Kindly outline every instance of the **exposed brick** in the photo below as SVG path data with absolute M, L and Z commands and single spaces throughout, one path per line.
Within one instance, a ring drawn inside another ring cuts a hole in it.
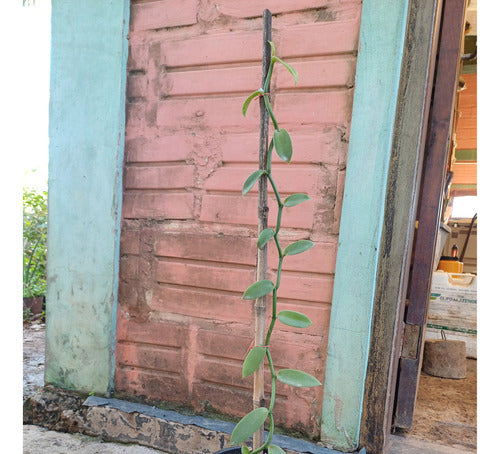
M 296 193 L 297 192 L 306 193 L 311 197 L 316 196 L 325 189 L 318 186 L 322 170 L 317 166 L 311 166 L 305 167 L 292 164 L 287 164 L 283 165 L 276 165 L 273 170 L 273 178 L 283 198 L 288 194 Z M 244 166 L 240 166 L 223 167 L 216 170 L 205 182 L 204 189 L 208 190 L 229 191 L 240 192 L 247 177 L 258 167 L 254 165 L 253 167 Z M 258 186 L 256 183 L 250 192 L 256 194 L 258 191 Z M 268 183 L 269 194 L 273 194 L 272 190 L 272 186 Z M 301 207 L 311 202 L 309 201 L 302 203 Z
M 197 20 L 196 17 L 198 0 L 165 0 L 145 3 L 138 3 L 132 4 L 131 11 L 131 29 L 136 32 L 146 30 L 178 26 L 195 24 Z
M 253 302 L 241 299 L 242 292 L 255 280 L 257 207 L 256 188 L 243 198 L 240 190 L 248 174 L 257 168 L 258 154 L 259 102 L 253 101 L 245 118 L 240 111 L 245 98 L 260 85 L 262 35 L 259 23 L 265 1 L 220 0 L 216 3 L 196 0 L 132 1 L 128 75 L 122 242 L 121 246 L 116 381 L 118 391 L 145 397 L 242 416 L 252 408 L 252 379 L 241 380 L 241 365 L 251 339 L 254 314 Z M 361 7 L 361 0 L 277 0 L 273 2 L 273 38 L 279 56 L 287 60 L 300 73 L 297 88 L 289 72 L 278 63 L 273 81 L 272 106 L 280 123 L 292 136 L 294 151 L 291 165 L 273 157 L 273 175 L 283 198 L 294 192 L 307 192 L 312 200 L 284 210 L 280 238 L 283 247 L 295 240 L 307 238 L 317 242 L 314 248 L 302 254 L 285 258 L 277 310 L 292 309 L 307 314 L 314 324 L 305 330 L 277 323 L 272 346 L 276 367 L 295 367 L 323 379 L 337 246 L 337 238 L 345 175 Z M 318 436 L 323 388 L 295 389 L 278 383 L 275 419 L 278 423 Z M 268 279 L 276 278 L 277 254 L 273 241 L 269 245 Z M 269 227 L 276 223 L 276 208 L 270 191 Z
M 316 128 L 312 131 L 304 131 L 304 128 L 290 128 L 289 132 L 292 139 L 293 149 L 293 154 L 292 161 L 294 164 L 311 163 L 318 163 L 337 164 L 341 158 L 344 161 L 347 154 L 347 144 L 341 142 L 341 134 L 339 130 L 335 128 Z M 249 133 L 233 134 L 226 134 L 220 145 L 220 149 L 223 161 L 229 163 L 250 163 L 257 168 L 258 156 L 258 137 L 255 131 Z M 282 162 L 273 152 L 273 163 Z
M 249 94 L 259 88 L 261 77 L 261 65 L 230 68 L 189 71 L 171 72 L 166 72 L 160 80 L 160 85 L 161 95 L 166 96 L 177 96 L 209 94 L 219 94 L 231 92 L 248 92 Z
M 246 270 L 222 267 L 219 267 L 214 264 L 195 264 L 189 263 L 167 262 L 158 262 L 156 278 L 159 282 L 181 285 L 198 288 L 203 288 L 220 289 L 226 291 L 240 292 L 242 288 L 244 289 L 252 283 L 254 271 L 250 269 Z
M 234 224 L 239 225 L 256 225 L 257 221 L 257 198 L 250 195 L 243 197 L 239 194 L 233 196 L 208 194 L 203 197 L 200 220 L 208 222 Z M 286 222 L 287 227 L 310 229 L 312 225 L 314 208 L 313 203 L 308 204 L 304 203 L 300 212 L 291 208 L 285 210 Z M 271 205 L 269 215 L 269 227 L 275 226 L 276 212 L 276 208 Z
M 175 323 L 170 323 L 135 321 L 128 319 L 121 312 L 117 325 L 117 341 L 125 341 L 143 343 L 149 343 L 169 347 L 180 347 L 187 344 L 187 332 L 186 327 Z
M 137 76 L 133 76 L 133 77 L 129 75 L 127 82 L 127 88 L 126 95 L 128 99 L 136 99 L 141 98 L 145 99 L 147 96 L 148 82 L 148 78 L 144 75 Z
M 253 239 L 243 237 L 219 234 L 205 234 L 186 232 L 169 232 L 161 235 L 156 243 L 156 247 L 155 251 L 158 256 L 177 258 L 208 260 L 215 262 L 234 263 L 251 265 L 255 264 L 255 250 L 252 250 Z
M 116 357 L 117 365 L 131 367 L 141 369 L 158 370 L 177 374 L 181 374 L 184 366 L 182 363 L 182 353 L 180 349 L 168 348 L 161 348 L 148 345 L 122 343 L 117 350 Z
M 278 14 L 298 11 L 315 8 L 323 8 L 329 6 L 331 2 L 328 0 L 312 0 L 305 2 L 302 0 L 285 0 L 273 1 L 272 6 L 269 6 L 269 2 L 266 0 L 255 0 L 251 2 L 245 2 L 243 3 L 239 0 L 219 0 L 217 3 L 220 11 L 222 14 L 239 18 L 245 18 L 258 17 L 262 16 L 262 11 L 266 8 L 271 8 L 273 14 Z
M 261 75 L 261 65 L 256 65 L 227 68 L 172 72 L 167 72 L 160 78 L 160 88 L 162 96 L 179 96 L 209 94 L 216 94 L 241 92 L 246 96 L 260 87 Z M 353 86 L 354 80 L 356 59 L 351 56 L 344 56 L 340 58 L 302 62 L 290 62 L 299 74 L 298 88 L 320 88 L 340 86 Z M 275 65 L 276 84 L 281 89 L 294 87 L 294 79 L 282 65 Z
M 230 322 L 234 321 L 236 313 L 240 322 L 250 324 L 253 319 L 252 313 L 253 307 L 252 302 L 243 300 L 240 295 L 221 294 L 220 292 L 213 292 L 204 289 L 180 288 L 171 287 L 166 285 L 161 285 L 156 287 L 153 291 L 151 302 L 151 309 L 160 312 L 172 314 L 177 314 L 200 319 Z
M 115 380 L 115 384 L 117 392 L 124 392 L 145 398 L 163 400 L 176 403 L 183 403 L 188 395 L 187 384 L 183 377 L 170 374 L 166 375 L 161 374 L 157 371 L 147 371 L 118 367 Z
M 245 96 L 226 96 L 228 97 L 212 98 L 172 99 L 159 102 L 157 114 L 158 124 L 173 130 L 177 129 L 207 127 L 218 128 L 238 128 L 248 131 L 258 131 L 258 120 L 259 110 L 258 103 L 251 103 L 245 118 L 241 113 L 241 107 Z M 281 127 L 299 126 L 309 124 L 319 125 L 334 124 L 346 124 L 347 115 L 352 109 L 352 90 L 345 90 L 308 93 L 303 92 L 278 94 L 275 99 L 275 114 L 280 120 Z M 296 107 L 300 105 L 300 110 Z
M 159 63 L 168 67 L 197 66 L 203 65 L 242 62 L 258 62 L 261 60 L 262 48 L 262 35 L 261 31 L 249 32 L 221 33 L 193 37 L 188 39 L 176 40 L 166 40 L 161 43 L 161 54 Z M 192 51 L 196 48 L 196 52 Z
M 194 183 L 194 170 L 193 166 L 181 165 L 170 166 L 160 165 L 154 166 L 142 167 L 127 167 L 125 172 L 124 183 L 126 189 L 176 189 L 193 187 Z
M 127 257 L 122 257 L 120 264 L 120 278 L 125 280 L 134 279 L 138 278 L 138 273 L 139 261 L 137 257 L 133 256 L 129 256 Z
M 127 64 L 127 69 L 130 71 L 141 71 L 146 72 L 148 66 L 149 52 L 149 46 L 146 44 L 131 44 L 129 47 L 129 52 Z
M 162 219 L 189 219 L 193 218 L 194 198 L 192 193 L 152 193 L 142 192 L 140 193 L 125 193 L 123 203 L 123 217 L 127 219 L 143 218 Z
M 139 250 L 140 234 L 139 230 L 130 230 L 126 228 L 122 228 L 121 232 L 120 243 L 120 254 L 139 254 Z
M 241 264 L 253 266 L 256 262 L 256 239 L 225 235 L 216 235 L 173 232 L 163 234 L 157 239 L 155 252 L 158 256 L 217 262 Z M 286 257 L 283 264 L 283 269 L 293 271 L 303 271 L 323 273 L 334 273 L 335 259 L 337 248 L 337 243 L 335 239 L 333 243 L 318 243 L 306 253 Z M 277 269 L 278 255 L 272 242 L 269 247 L 269 268 Z M 279 239 L 283 248 L 293 241 L 304 238 L 297 237 L 292 239 Z
M 284 58 L 306 57 L 320 55 L 330 55 L 357 51 L 358 47 L 359 29 L 359 17 L 361 13 L 361 4 L 353 10 L 356 16 L 353 20 L 337 21 L 333 21 L 303 24 L 295 26 L 285 27 L 280 31 L 279 50 L 279 55 Z
M 153 138 L 141 137 L 134 138 L 126 141 L 126 159 L 128 163 L 141 162 L 168 162 L 185 161 L 188 157 L 191 151 L 192 136 L 180 135 L 168 135 Z

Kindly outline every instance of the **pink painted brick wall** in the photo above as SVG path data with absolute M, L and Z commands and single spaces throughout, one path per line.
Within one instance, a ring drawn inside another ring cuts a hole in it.
M 242 198 L 241 187 L 248 174 L 258 167 L 258 102 L 252 104 L 245 119 L 241 114 L 241 105 L 248 94 L 259 87 L 261 75 L 262 11 L 267 7 L 276 15 L 273 19 L 273 38 L 279 55 L 295 67 L 300 75 L 297 88 L 287 71 L 276 68 L 274 108 L 281 125 L 290 131 L 295 148 L 291 165 L 274 160 L 275 178 L 284 196 L 294 192 L 307 192 L 313 199 L 297 208 L 284 209 L 282 239 L 284 244 L 306 237 L 316 242 L 316 247 L 301 255 L 285 258 L 279 302 L 280 309 L 293 309 L 309 314 L 314 324 L 305 331 L 278 324 L 275 336 L 273 357 L 277 367 L 301 368 L 323 380 L 340 214 L 347 153 L 361 8 L 361 0 L 284 0 L 243 2 L 239 0 L 168 0 L 159 1 L 133 0 L 131 8 L 130 52 L 128 66 L 126 147 L 116 361 L 116 387 L 120 393 L 192 407 L 197 411 L 214 410 L 240 417 L 251 409 L 252 379 L 241 379 L 242 360 L 252 339 L 252 303 L 241 299 L 242 292 L 254 281 L 255 269 L 257 190 Z M 311 436 L 318 435 L 323 389 L 289 389 L 279 384 L 275 418 L 280 425 L 304 431 Z M 278 258 L 271 246 L 269 279 L 275 276 Z M 275 224 L 275 208 L 271 202 L 270 225 Z

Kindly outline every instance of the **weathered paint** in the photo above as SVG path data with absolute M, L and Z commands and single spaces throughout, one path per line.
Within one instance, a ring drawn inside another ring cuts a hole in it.
M 388 167 L 390 158 L 407 12 L 407 2 L 392 0 L 379 1 L 367 0 L 363 4 L 351 131 L 340 230 L 332 308 L 324 389 L 322 421 L 322 439 L 338 449 L 347 451 L 355 449 L 359 445 L 360 422 L 369 345 L 380 241 L 382 231 Z
M 121 189 L 125 115 L 124 110 L 129 6 L 128 0 L 109 2 L 94 0 L 82 2 L 67 0 L 53 0 L 52 5 L 52 28 L 50 106 L 48 273 L 47 308 L 47 335 L 45 381 L 68 389 L 106 393 L 113 385 L 118 263 L 121 208 Z

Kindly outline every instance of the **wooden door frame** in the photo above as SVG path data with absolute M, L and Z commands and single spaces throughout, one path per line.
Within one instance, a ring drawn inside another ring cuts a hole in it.
M 401 428 L 411 428 L 423 353 L 423 349 L 431 283 L 435 247 L 441 219 L 446 171 L 450 149 L 452 129 L 454 122 L 458 82 L 464 33 L 466 2 L 462 0 L 444 0 L 443 17 L 434 85 L 434 93 L 427 140 L 418 211 L 418 225 L 413 253 L 412 273 L 408 285 L 408 303 L 405 316 L 405 331 L 413 332 L 417 334 L 408 351 L 403 351 L 399 362 L 398 389 L 394 405 L 394 425 Z
M 372 324 L 372 331 L 364 397 L 361 431 L 361 444 L 365 446 L 368 452 L 381 453 L 386 447 L 391 424 L 392 404 L 395 389 L 394 358 L 393 351 L 400 351 L 400 329 L 404 304 L 404 298 L 411 248 L 413 237 L 419 188 L 431 95 L 441 6 L 441 0 L 430 2 L 411 0 L 409 7 L 394 133 L 387 187 L 383 230 L 382 234 Z
M 441 211 L 443 172 L 442 154 L 447 155 L 453 108 L 449 100 L 453 99 L 456 85 L 457 65 L 450 65 L 451 58 L 459 61 L 456 46 L 457 18 L 465 14 L 465 0 L 436 0 L 432 2 L 424 2 L 410 1 L 401 76 L 392 153 L 387 186 L 385 211 L 373 312 L 372 329 L 362 414 L 360 440 L 369 453 L 383 453 L 387 449 L 395 400 L 398 405 L 404 394 L 396 395 L 400 351 L 407 357 L 402 360 L 403 380 L 408 378 L 404 367 L 410 365 L 409 372 L 420 369 L 421 349 L 425 327 L 433 255 Z M 416 264 L 420 271 L 408 278 L 410 265 L 418 201 L 430 198 L 436 201 L 423 211 L 419 206 L 421 216 L 425 210 L 427 218 L 432 219 L 416 238 L 422 260 Z M 410 319 L 406 313 L 407 326 L 403 323 L 407 287 L 413 290 L 412 299 L 425 293 L 425 310 L 409 311 Z M 426 160 L 423 181 L 424 150 L 428 153 L 432 144 L 436 147 L 438 142 L 444 149 L 434 151 L 434 161 Z M 434 102 L 430 124 L 429 119 L 433 81 L 439 94 Z M 406 385 L 414 401 L 418 379 Z M 441 24 L 443 31 L 437 51 L 438 37 Z M 446 77 L 449 87 L 442 87 Z M 435 65 L 437 52 L 441 56 Z M 446 99 L 438 100 L 444 92 Z M 423 190 L 419 199 L 421 182 Z M 437 179 L 430 183 L 429 178 Z M 458 31 L 462 34 L 462 26 Z M 462 9 L 462 14 L 456 12 Z

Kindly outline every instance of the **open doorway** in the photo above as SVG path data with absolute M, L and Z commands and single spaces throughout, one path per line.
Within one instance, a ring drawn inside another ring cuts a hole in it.
M 458 84 L 450 148 L 445 178 L 445 186 L 439 232 L 436 244 L 424 338 L 426 340 L 457 340 L 465 343 L 466 359 L 466 375 L 461 378 L 444 377 L 426 371 L 426 351 L 423 345 L 423 356 L 418 373 L 418 386 L 411 427 L 397 429 L 396 433 L 405 437 L 416 438 L 456 448 L 463 452 L 475 452 L 477 444 L 477 325 L 476 319 L 477 294 L 475 290 L 477 282 L 477 135 L 476 131 L 477 99 L 477 63 L 476 50 L 477 28 L 476 24 L 477 0 L 467 2 L 465 35 L 460 75 Z

